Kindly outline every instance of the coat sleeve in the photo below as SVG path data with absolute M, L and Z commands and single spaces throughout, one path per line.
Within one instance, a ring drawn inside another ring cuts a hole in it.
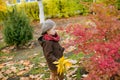
M 44 53 L 48 61 L 49 60 L 53 62 L 59 60 L 53 55 L 53 51 L 52 42 L 50 41 L 46 41 L 46 43 L 44 49 L 45 52 Z

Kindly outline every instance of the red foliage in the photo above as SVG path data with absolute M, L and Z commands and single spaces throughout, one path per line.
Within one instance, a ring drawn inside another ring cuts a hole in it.
M 120 21 L 115 17 L 116 16 L 111 14 L 111 7 L 106 7 L 102 5 L 97 4 L 95 5 L 94 3 L 94 7 L 93 11 L 95 11 L 95 15 L 91 16 L 90 19 L 96 24 L 90 27 L 86 27 L 79 24 L 76 24 L 70 25 L 66 28 L 66 32 L 71 35 L 73 35 L 74 39 L 70 40 L 70 43 L 66 43 L 73 46 L 75 46 L 78 48 L 74 51 L 80 52 L 81 51 L 87 54 L 91 54 L 92 52 L 92 56 L 88 59 L 90 60 L 90 64 L 85 65 L 86 69 L 90 72 L 89 73 L 88 77 L 83 80 L 106 80 L 110 79 L 111 76 L 116 75 L 120 75 L 118 72 L 120 72 L 120 62 L 116 61 L 120 59 Z

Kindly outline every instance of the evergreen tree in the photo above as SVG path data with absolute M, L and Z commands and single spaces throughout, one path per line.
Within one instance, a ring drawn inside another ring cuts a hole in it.
M 12 45 L 14 45 L 18 47 L 20 45 L 22 45 L 28 42 L 33 38 L 33 33 L 32 35 L 33 31 L 31 24 L 30 26 L 30 21 L 29 19 L 24 12 L 25 11 L 17 11 L 16 7 L 15 6 L 12 10 L 8 10 L 6 16 L 4 18 L 3 22 L 4 26 L 3 30 L 4 40 L 7 44 Z

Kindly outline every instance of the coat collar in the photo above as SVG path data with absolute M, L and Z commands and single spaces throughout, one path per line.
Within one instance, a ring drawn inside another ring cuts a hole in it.
M 60 39 L 60 38 L 57 33 L 54 35 L 45 34 L 43 37 L 44 40 L 54 41 L 58 42 Z

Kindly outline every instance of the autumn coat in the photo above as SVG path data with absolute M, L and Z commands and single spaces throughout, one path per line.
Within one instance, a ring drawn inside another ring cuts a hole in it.
M 63 56 L 63 54 L 64 48 L 60 46 L 62 45 L 59 44 L 59 41 L 55 40 L 51 40 L 53 39 L 49 38 L 49 35 L 47 40 L 46 41 L 43 37 L 45 36 L 41 36 L 41 38 L 40 36 L 38 40 L 41 46 L 42 46 L 44 55 L 48 64 L 48 67 L 51 69 L 49 70 L 56 71 L 57 68 L 56 68 L 55 64 L 52 63 L 55 61 L 56 61 Z

